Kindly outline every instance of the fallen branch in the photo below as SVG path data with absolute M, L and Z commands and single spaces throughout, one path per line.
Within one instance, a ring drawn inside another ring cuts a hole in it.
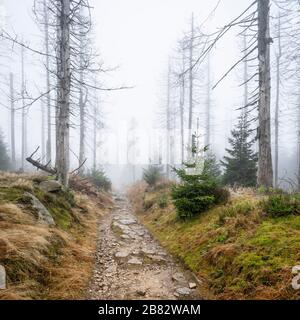
M 76 169 L 69 173 L 72 174 L 73 174 L 81 169 L 84 165 L 88 159 L 86 158 L 80 166 Z
M 49 167 L 49 163 L 48 163 L 45 165 L 44 165 L 38 161 L 33 159 L 33 156 L 37 153 L 40 148 L 39 146 L 30 156 L 25 159 L 34 166 L 41 170 L 46 172 L 52 175 L 55 175 L 57 173 L 56 170 L 56 169 Z

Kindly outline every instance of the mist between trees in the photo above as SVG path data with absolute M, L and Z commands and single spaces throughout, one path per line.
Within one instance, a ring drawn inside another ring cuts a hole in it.
M 224 175 L 235 168 L 246 171 L 251 167 L 252 186 L 276 187 L 300 189 L 300 151 L 299 72 L 299 3 L 295 0 L 266 0 L 246 1 L 240 13 L 225 24 L 212 27 L 210 22 L 225 3 L 217 0 L 205 20 L 199 19 L 196 12 L 190 14 L 189 21 L 170 51 L 160 83 L 160 100 L 153 108 L 153 122 L 151 126 L 140 123 L 133 113 L 130 120 L 116 119 L 108 125 L 110 99 L 121 91 L 127 92 L 135 88 L 130 78 L 126 84 L 118 80 L 118 66 L 107 66 L 96 44 L 97 35 L 95 25 L 94 8 L 88 0 L 31 0 L 31 18 L 36 25 L 36 33 L 39 41 L 31 43 L 29 33 L 16 34 L 12 25 L 7 24 L 2 4 L 1 43 L 1 68 L 2 114 L 10 121 L 3 136 L 1 152 L 10 157 L 10 170 L 21 171 L 43 170 L 55 176 L 63 185 L 68 186 L 70 173 L 86 174 L 89 170 L 105 167 L 120 185 L 133 182 L 141 178 L 142 168 L 151 165 L 161 165 L 167 178 L 174 178 L 172 167 L 179 166 L 189 159 L 193 136 L 197 136 L 197 145 L 203 148 L 208 146 L 210 155 L 214 157 Z M 232 123 L 218 123 L 221 97 L 216 95 L 218 89 L 233 72 L 239 73 L 236 85 L 242 97 L 236 105 Z M 216 46 L 227 46 L 223 41 L 230 34 L 234 35 L 240 53 L 233 65 L 228 64 L 227 71 L 219 77 L 215 77 Z M 230 127 L 231 134 L 223 134 L 225 126 Z M 220 148 L 220 135 L 226 144 Z M 40 81 L 36 82 L 33 74 L 38 74 Z M 227 181 L 231 185 L 236 181 Z M 9 168 L 5 163 L 3 169 Z

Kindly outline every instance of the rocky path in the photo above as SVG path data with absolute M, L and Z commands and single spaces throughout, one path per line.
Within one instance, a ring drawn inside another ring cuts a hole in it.
M 98 251 L 96 255 L 96 263 L 92 279 L 88 293 L 88 298 L 105 300 L 114 299 L 195 299 L 199 298 L 197 294 L 197 285 L 189 273 L 183 272 L 180 268 L 158 243 L 152 237 L 144 226 L 140 224 L 132 213 L 129 203 L 124 197 L 116 196 L 115 201 L 116 205 L 112 213 L 105 216 L 102 221 L 100 228 Z

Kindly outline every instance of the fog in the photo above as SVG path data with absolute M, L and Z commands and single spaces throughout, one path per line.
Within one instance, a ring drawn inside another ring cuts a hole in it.
M 179 40 L 190 31 L 191 17 L 193 12 L 195 26 L 200 26 L 204 33 L 214 33 L 243 12 L 252 2 L 252 0 L 207 1 L 203 0 L 90 0 L 93 29 L 93 42 L 104 68 L 112 69 L 99 75 L 102 88 L 120 88 L 120 90 L 97 90 L 99 102 L 99 115 L 101 124 L 97 131 L 97 167 L 104 167 L 116 188 L 120 188 L 141 178 L 143 170 L 151 163 L 157 164 L 161 148 L 161 162 L 165 165 L 167 161 L 165 132 L 163 111 L 166 106 L 167 80 L 169 60 L 175 58 Z M 241 85 L 243 66 L 239 64 L 215 89 L 211 90 L 211 130 L 210 148 L 220 160 L 225 155 L 229 137 L 237 121 L 243 101 L 244 90 Z M 295 106 L 294 83 L 282 80 L 280 114 L 279 165 L 279 177 L 295 179 L 297 172 L 298 161 L 297 132 L 298 120 Z M 1 20 L 4 29 L 31 48 L 43 51 L 43 32 L 33 13 L 34 0 L 2 0 L 0 4 Z M 21 47 L 11 41 L 2 41 L 1 50 L 1 109 L 0 126 L 9 150 L 11 145 L 9 87 L 9 73 L 13 72 L 15 76 L 15 94 L 20 98 L 21 86 Z M 241 30 L 237 27 L 232 29 L 214 45 L 210 54 L 211 78 L 212 87 L 242 56 L 242 39 L 239 35 Z M 25 49 L 25 64 L 26 92 L 33 98 L 45 91 L 45 82 L 44 57 Z M 42 110 L 45 106 L 45 99 L 39 99 L 27 108 L 27 157 L 41 144 L 42 134 L 46 129 L 42 125 Z M 203 92 L 203 85 L 207 76 L 204 65 L 195 69 L 195 76 L 200 83 L 195 88 L 193 131 L 197 129 L 197 119 L 199 119 L 199 132 L 204 144 L 205 128 L 205 104 L 206 98 Z M 79 128 L 78 111 L 73 101 L 72 127 L 70 134 L 70 160 L 72 169 L 78 168 L 79 140 Z M 85 142 L 86 170 L 92 167 L 93 155 L 93 116 L 89 113 Z M 275 79 L 276 36 L 274 41 L 271 54 L 272 79 L 271 118 L 272 135 L 274 135 Z M 16 113 L 16 157 L 20 167 L 22 135 L 21 128 L 21 108 Z M 179 128 L 175 128 L 174 164 L 181 164 L 180 153 Z M 188 104 L 188 93 L 186 93 L 185 104 L 185 144 L 188 140 L 187 120 Z M 53 108 L 52 113 L 52 149 L 55 150 L 55 117 Z M 178 108 L 178 95 L 173 87 L 171 94 L 171 105 Z M 134 139 L 134 150 L 128 153 L 128 139 Z M 272 16 L 276 15 L 278 8 L 272 3 Z M 28 162 L 25 170 L 36 170 Z M 22 102 L 19 98 L 16 102 L 16 108 L 21 106 Z M 251 126 L 257 126 L 255 120 Z M 271 26 L 271 37 L 274 30 Z M 254 148 L 258 149 L 256 141 Z M 136 124 L 132 128 L 133 120 Z

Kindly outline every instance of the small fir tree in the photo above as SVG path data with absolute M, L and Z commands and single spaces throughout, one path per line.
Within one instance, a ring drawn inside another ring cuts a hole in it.
M 253 150 L 253 146 L 255 139 L 250 137 L 252 134 L 246 112 L 243 112 L 239 119 L 238 123 L 235 129 L 231 131 L 232 137 L 228 139 L 231 146 L 231 148 L 225 151 L 229 154 L 226 156 L 224 156 L 223 161 L 220 162 L 225 169 L 223 180 L 224 184 L 229 185 L 236 185 L 240 186 L 251 187 L 256 185 L 257 177 L 257 163 L 258 159 L 257 154 Z
M 215 168 L 213 168 L 214 161 L 205 159 L 204 153 L 207 151 L 207 148 L 200 150 L 196 143 L 193 143 L 192 150 L 192 158 L 189 162 L 184 164 L 182 168 L 178 169 L 174 169 L 177 175 L 180 179 L 181 183 L 174 186 L 172 190 L 172 198 L 177 211 L 178 216 L 183 219 L 190 218 L 207 210 L 213 206 L 227 201 L 229 195 L 228 191 L 220 186 L 220 182 L 215 175 Z

